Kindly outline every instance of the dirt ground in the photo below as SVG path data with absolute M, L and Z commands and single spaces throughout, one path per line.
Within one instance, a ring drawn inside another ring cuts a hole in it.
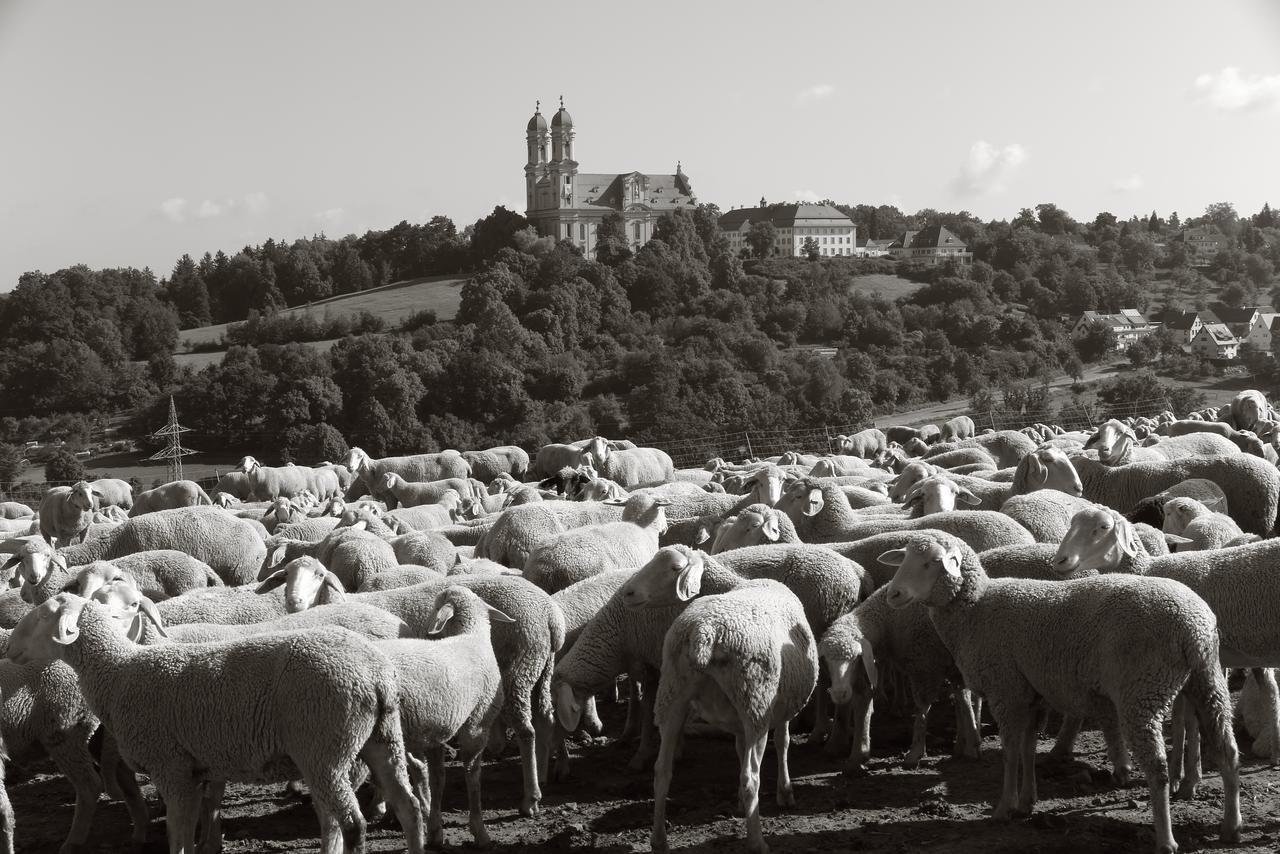
M 1048 739 L 1042 739 L 1038 812 L 1029 820 L 998 824 L 989 816 L 1000 785 L 999 747 L 989 723 L 981 761 L 950 760 L 945 710 L 935 706 L 929 747 L 931 755 L 913 772 L 898 766 L 909 740 L 905 721 L 878 713 L 873 733 L 875 749 L 868 776 L 850 777 L 801 735 L 793 739 L 791 762 L 797 805 L 781 814 L 773 801 L 774 754 L 766 753 L 761 799 L 765 836 L 774 854 L 810 854 L 821 851 L 908 852 L 1146 852 L 1154 849 L 1145 784 L 1140 777 L 1126 788 L 1113 787 L 1098 733 L 1082 735 L 1077 761 L 1065 766 L 1047 764 Z M 647 851 L 652 811 L 652 776 L 626 770 L 633 746 L 600 738 L 575 746 L 571 781 L 546 787 L 541 815 L 530 820 L 518 817 L 519 763 L 512 755 L 485 764 L 483 781 L 487 823 L 497 851 Z M 672 850 L 732 853 L 743 849 L 743 824 L 735 815 L 737 768 L 731 739 L 690 737 L 674 775 L 668 814 Z M 1216 842 L 1223 798 L 1220 778 L 1210 771 L 1195 802 L 1173 802 L 1174 831 L 1183 852 L 1215 849 L 1274 854 L 1280 847 L 1280 771 L 1250 756 L 1242 765 L 1242 843 L 1228 848 Z M 306 800 L 282 796 L 282 786 L 232 785 L 224 804 L 225 852 L 317 852 L 317 818 Z M 48 761 L 10 772 L 9 790 L 17 821 L 17 852 L 56 852 L 70 825 L 73 801 L 71 790 Z M 462 773 L 452 764 L 445 783 L 445 833 L 448 846 L 470 848 Z M 94 852 L 126 851 L 130 825 L 122 804 L 102 802 L 90 848 Z M 382 824 L 370 826 L 369 851 L 403 851 L 403 836 Z M 146 852 L 164 852 L 164 821 L 152 820 Z M 601 707 L 608 732 L 621 731 L 621 709 L 611 705 Z M 154 789 L 145 789 L 154 806 Z

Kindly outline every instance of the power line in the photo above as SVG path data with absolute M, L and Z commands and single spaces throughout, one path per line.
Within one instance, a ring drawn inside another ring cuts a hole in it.
M 167 475 L 170 482 L 184 479 L 183 474 L 182 457 L 199 453 L 181 446 L 181 434 L 191 430 L 181 426 L 178 421 L 174 399 L 170 395 L 168 424 L 151 435 L 155 438 L 167 440 L 165 448 L 148 458 L 149 461 L 165 461 L 167 465 Z

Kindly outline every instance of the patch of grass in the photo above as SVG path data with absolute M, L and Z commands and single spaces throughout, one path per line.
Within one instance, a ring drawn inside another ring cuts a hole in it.
M 388 329 L 395 329 L 408 317 L 424 310 L 433 310 L 440 322 L 455 318 L 461 299 L 461 288 L 467 277 L 455 276 L 436 276 L 402 281 L 361 292 L 339 296 L 282 311 L 280 315 L 292 315 L 310 312 L 321 318 L 327 310 L 332 314 L 354 314 L 364 310 L 385 320 Z M 228 323 L 180 331 L 178 349 L 180 355 L 191 345 L 215 342 L 225 335 Z M 203 354 L 191 354 L 211 357 L 200 366 L 221 360 L 221 352 Z M 179 355 L 179 364 L 186 364 Z
M 851 287 L 856 290 L 863 291 L 868 293 L 879 292 L 889 299 L 893 300 L 903 296 L 908 296 L 920 289 L 923 285 L 895 275 L 878 273 L 858 276 L 854 278 Z

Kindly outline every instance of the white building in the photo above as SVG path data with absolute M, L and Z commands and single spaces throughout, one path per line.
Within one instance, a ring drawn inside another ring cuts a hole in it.
M 1190 344 L 1190 348 L 1193 353 L 1203 358 L 1212 359 L 1229 360 L 1237 358 L 1240 341 L 1224 323 L 1205 323 Z
M 1243 342 L 1249 344 L 1254 351 L 1267 353 L 1271 353 L 1276 332 L 1280 331 L 1275 328 L 1275 320 L 1280 317 L 1280 313 L 1264 312 L 1259 312 Z
M 723 214 L 718 221 L 720 232 L 725 235 L 735 252 L 752 249 L 747 237 L 753 224 L 766 221 L 771 222 L 776 230 L 772 255 L 805 256 L 804 244 L 807 238 L 815 239 L 820 256 L 854 256 L 857 252 L 856 226 L 850 217 L 830 205 L 820 204 L 786 204 L 761 207 L 733 209 Z

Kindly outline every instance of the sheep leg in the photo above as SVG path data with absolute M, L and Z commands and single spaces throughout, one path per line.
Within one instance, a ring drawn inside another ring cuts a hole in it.
M 604 726 L 598 714 L 596 700 L 595 696 L 589 696 L 584 704 L 582 715 L 581 728 L 588 734 L 594 737 L 602 735 L 604 730 Z
M 87 747 L 88 738 L 82 730 L 65 733 L 66 738 L 55 745 L 49 745 L 49 754 L 63 775 L 73 786 L 76 797 L 72 825 L 61 854 L 70 854 L 78 850 L 84 850 L 95 812 L 98 798 L 102 791 L 102 783 Z
M 202 799 L 199 787 L 189 774 L 179 774 L 175 780 L 167 776 L 160 778 L 153 775 L 153 781 L 166 806 L 166 830 L 170 854 L 195 854 L 197 823 L 199 819 Z
M 554 782 L 566 782 L 570 776 L 570 767 L 571 763 L 568 746 L 568 734 L 558 722 L 555 722 L 553 750 L 554 761 L 550 773 L 550 780 Z
M 15 822 L 14 813 L 3 780 L 3 763 L 0 763 L 0 854 L 14 854 L 14 832 Z
M 917 701 L 913 711 L 913 726 L 911 747 L 903 761 L 903 767 L 909 769 L 917 768 L 920 762 L 926 754 L 927 717 L 932 703 Z M 921 693 L 916 696 L 923 696 Z
M 1174 701 L 1172 716 L 1172 744 L 1173 756 L 1168 759 L 1171 785 L 1178 783 L 1172 795 L 1174 799 L 1195 799 L 1198 785 L 1202 777 L 1202 768 L 1200 756 L 1200 734 L 1198 724 L 1193 716 L 1189 699 L 1181 692 Z
M 201 816 L 199 824 L 198 845 L 199 854 L 219 854 L 222 850 L 222 826 L 221 805 L 225 789 L 225 781 L 209 781 L 201 785 Z
M 1051 760 L 1059 762 L 1069 761 L 1074 755 L 1075 751 L 1075 742 L 1083 726 L 1083 718 L 1064 715 L 1054 745 L 1049 754 Z
M 681 694 L 665 705 L 657 759 L 654 770 L 654 815 L 651 836 L 651 849 L 654 854 L 668 854 L 668 845 L 666 831 L 666 803 L 671 779 L 677 740 L 686 718 L 689 699 Z
M 813 708 L 814 722 L 807 739 L 807 743 L 811 745 L 817 745 L 822 743 L 830 737 L 833 725 L 831 718 L 831 704 L 828 692 L 830 685 L 830 676 L 826 668 L 820 668 L 819 673 L 819 680 L 811 700 Z
M 1228 843 L 1238 843 L 1241 826 L 1240 807 L 1239 755 L 1232 725 L 1232 705 L 1225 675 L 1219 667 L 1209 664 L 1193 669 L 1183 694 L 1194 710 L 1199 726 L 1207 736 L 1207 749 L 1223 780 L 1224 797 L 1223 816 L 1220 833 L 1222 841 Z
M 469 825 L 476 847 L 489 848 L 491 844 L 484 822 L 481 793 L 481 784 L 482 760 L 484 747 L 482 731 L 480 736 L 470 738 L 461 733 L 459 737 L 459 759 L 464 767 L 469 811 Z
M 643 771 L 652 766 L 655 754 L 660 747 L 654 743 L 657 732 L 654 722 L 654 699 L 656 695 L 657 676 L 653 671 L 647 670 L 643 678 L 642 687 L 640 726 L 640 744 L 638 750 L 629 763 L 629 768 L 634 771 Z
M 867 773 L 866 764 L 869 757 L 871 720 L 874 710 L 872 693 L 855 691 L 853 701 L 851 702 L 853 721 L 852 729 L 854 733 L 851 750 L 845 768 L 844 774 L 861 776 Z
M 322 824 L 322 854 L 352 854 L 364 850 L 366 827 L 353 787 L 343 772 L 335 768 L 315 768 L 299 767 L 311 793 L 313 806 Z M 365 760 L 374 776 L 375 782 L 388 800 L 394 801 L 394 779 L 384 787 L 373 762 Z M 416 854 L 421 854 L 420 843 L 417 849 L 409 848 Z
M 420 811 L 429 823 L 429 815 L 431 804 L 431 791 L 427 768 L 425 763 L 406 751 L 406 763 L 411 790 L 418 803 Z M 376 796 L 381 802 L 381 795 Z M 385 803 L 383 803 L 383 810 L 385 813 Z
M 1269 758 L 1270 764 L 1275 765 L 1280 764 L 1280 692 L 1278 688 L 1274 670 L 1270 668 L 1252 668 L 1252 674 L 1256 681 L 1268 713 L 1271 736 L 1271 754 Z
M 426 752 L 427 775 L 430 794 L 430 803 L 427 815 L 427 846 L 431 848 L 439 848 L 444 846 L 444 837 L 442 823 L 442 802 L 445 768 L 444 745 L 437 745 L 429 748 Z
M 1038 740 L 1038 729 L 1032 726 L 1024 728 L 1020 762 L 1021 778 L 1018 802 L 1018 811 L 1021 815 L 1028 816 L 1032 814 L 1037 800 L 1036 766 L 1035 759 Z
M 759 808 L 759 792 L 762 762 L 767 742 L 768 730 L 753 736 L 745 736 L 741 740 L 740 760 L 741 764 L 740 787 L 740 798 L 743 808 L 747 834 L 747 850 L 756 854 L 768 854 L 769 849 L 763 838 Z M 748 722 L 744 719 L 740 725 L 746 727 Z
M 639 735 L 642 726 L 643 714 L 641 707 L 642 698 L 639 681 L 628 676 L 626 684 L 628 688 L 627 711 L 625 722 L 620 738 L 624 740 L 635 738 Z
M 1104 720 L 1101 724 L 1102 731 L 1106 745 L 1109 760 L 1112 766 L 1112 774 L 1115 784 L 1119 786 L 1127 786 L 1131 776 L 1132 768 L 1128 749 L 1116 720 Z M 1177 732 L 1175 727 L 1174 735 L 1176 744 Z
M 823 747 L 824 756 L 837 757 L 849 752 L 850 744 L 851 718 L 854 701 L 843 703 L 833 703 L 833 727 L 831 733 Z
M 545 784 L 548 778 L 551 747 L 556 724 L 556 718 L 551 693 L 551 686 L 554 667 L 554 655 L 545 664 L 543 674 L 535 686 L 532 699 L 534 732 L 538 779 L 540 784 Z M 587 702 L 594 716 L 594 698 L 589 697 Z
M 405 834 L 408 854 L 423 854 L 423 829 L 421 808 L 409 785 L 407 753 L 403 745 L 399 718 L 385 715 L 376 725 L 373 732 L 359 754 L 369 769 L 374 784 L 395 813 L 398 821 Z M 365 826 L 350 780 L 339 775 L 336 782 L 326 778 L 322 769 L 317 769 L 319 778 L 329 784 L 324 796 L 342 825 L 344 844 L 363 850 Z M 317 795 L 316 785 L 304 774 L 314 800 Z
M 779 807 L 793 807 L 795 803 L 794 791 L 789 769 L 788 753 L 790 744 L 789 721 L 784 720 L 774 728 L 774 743 L 777 765 L 777 772 L 776 801 Z
M 1121 728 L 1138 764 L 1143 768 L 1148 783 L 1156 841 L 1156 851 L 1161 852 L 1177 852 L 1178 848 L 1173 836 L 1170 813 L 1169 775 L 1159 717 L 1155 719 L 1126 708 L 1121 710 Z M 1146 704 L 1137 698 L 1132 698 L 1134 709 L 1158 709 L 1162 705 L 1159 699 Z
M 1001 821 L 1008 821 L 1016 815 L 1020 780 L 1020 764 L 1027 739 L 1026 730 L 1034 730 L 1035 720 L 1030 708 L 1011 708 L 1006 704 L 993 704 L 993 710 L 999 729 L 1003 763 L 1003 786 L 1001 796 L 994 812 L 994 818 Z
M 981 745 L 977 722 L 974 716 L 974 708 L 970 690 L 956 686 L 953 690 L 953 702 L 956 718 L 957 735 L 953 754 L 954 758 L 969 758 L 976 759 L 980 757 Z

